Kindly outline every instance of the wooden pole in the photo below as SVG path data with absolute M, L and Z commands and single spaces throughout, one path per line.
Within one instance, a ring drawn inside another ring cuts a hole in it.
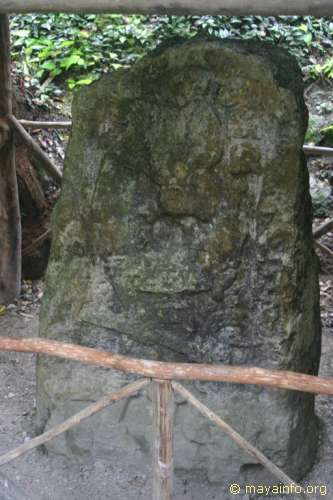
M 333 4 L 331 0 L 213 0 L 121 0 L 47 0 L 1 0 L 0 7 L 0 13 L 53 12 L 77 12 L 81 13 L 88 12 L 110 12 L 146 14 L 157 14 L 194 15 L 247 15 L 251 14 L 260 15 L 301 15 L 328 16 L 333 14 Z
M 284 484 L 291 487 L 292 486 L 298 489 L 295 491 L 303 491 L 302 487 L 298 485 L 286 474 L 255 447 L 252 445 L 228 424 L 224 421 L 216 414 L 205 405 L 198 400 L 194 395 L 179 383 L 173 382 L 172 386 L 176 392 L 177 392 L 196 408 L 199 412 L 210 420 L 223 430 L 238 446 L 254 458 L 273 474 L 276 478 Z M 310 499 L 311 497 L 305 494 L 300 494 L 300 498 Z
M 333 156 L 333 148 L 316 146 L 304 145 L 303 148 L 304 153 L 308 156 Z
M 67 129 L 72 127 L 72 121 L 33 121 L 21 119 L 20 118 L 19 122 L 24 128 L 33 130 L 40 129 Z M 313 146 L 305 144 L 303 148 L 304 153 L 308 156 L 333 156 L 333 148 L 325 147 Z M 0 145 L 1 143 L 1 136 L 0 138 Z
M 66 129 L 71 127 L 73 122 L 69 121 L 57 121 L 59 122 L 51 121 L 33 121 L 20 119 L 19 122 L 24 128 L 31 129 Z
M 173 496 L 173 415 L 174 409 L 172 385 L 170 381 L 157 380 L 155 379 L 152 383 L 153 424 L 153 500 L 172 500 Z
M 21 285 L 21 223 L 17 181 L 15 167 L 15 155 L 14 142 L 7 119 L 8 115 L 12 113 L 12 95 L 10 49 L 10 37 L 8 17 L 0 14 L 0 134 L 1 138 L 0 159 L 0 304 L 8 304 L 19 296 Z
M 317 239 L 324 235 L 330 231 L 333 230 L 333 219 L 331 219 L 321 225 L 315 230 L 313 234 L 315 239 Z
M 73 122 L 69 121 L 49 122 L 44 121 L 42 122 L 38 121 L 24 120 L 19 120 L 20 123 L 24 128 L 33 130 L 56 129 L 66 129 L 71 128 Z M 333 156 L 333 148 L 326 148 L 319 146 L 311 146 L 308 144 L 304 144 L 303 149 L 304 153 L 308 156 Z M 1 145 L 1 138 L 0 143 Z
M 20 119 L 19 122 L 24 128 L 33 130 L 40 129 L 67 129 L 72 127 L 72 121 L 33 121 Z M 333 148 L 326 147 L 312 146 L 305 144 L 303 148 L 304 153 L 308 156 L 333 156 Z M 0 139 L 0 145 L 1 143 L 1 137 Z
M 22 249 L 22 255 L 23 257 L 29 255 L 30 255 L 44 243 L 47 239 L 51 237 L 51 229 L 47 229 L 44 233 L 37 238 L 30 244 Z
M 55 166 L 48 156 L 41 148 L 37 143 L 24 128 L 18 120 L 12 115 L 8 117 L 10 122 L 13 126 L 16 132 L 20 135 L 22 139 L 25 143 L 28 148 L 34 153 L 41 163 L 41 165 L 50 176 L 54 180 L 56 184 L 60 185 L 62 181 L 62 175 L 58 168 Z
M 151 382 L 148 380 L 140 380 L 125 386 L 116 392 L 107 395 L 95 403 L 90 405 L 68 419 L 44 433 L 30 440 L 1 456 L 0 457 L 0 466 L 8 463 L 31 450 L 45 443 L 67 431 L 108 406 L 124 398 L 126 398 L 134 394 Z
M 332 258 L 333 256 L 333 251 L 325 245 L 317 241 L 316 240 L 316 245 L 321 251 L 325 253 Z
M 287 371 L 281 370 L 273 370 L 255 367 L 243 367 L 218 364 L 178 363 L 164 362 L 125 357 L 125 356 L 82 346 L 37 338 L 27 339 L 17 339 L 0 336 L 0 351 L 11 351 L 44 354 L 77 361 L 88 364 L 110 368 L 142 376 L 166 380 L 195 380 L 238 383 L 243 384 L 253 384 L 319 394 L 333 395 L 333 378 L 326 378 Z

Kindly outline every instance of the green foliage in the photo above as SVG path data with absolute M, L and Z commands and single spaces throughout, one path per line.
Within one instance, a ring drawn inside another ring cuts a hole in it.
M 102 15 L 86 15 L 56 14 L 42 15 L 30 14 L 11 17 L 13 44 L 13 57 L 16 62 L 17 70 L 24 74 L 27 86 L 41 87 L 40 93 L 60 94 L 65 82 L 70 89 L 91 83 L 104 72 L 130 65 L 163 41 L 171 37 L 178 36 L 189 38 L 199 33 L 207 33 L 221 38 L 236 37 L 265 40 L 285 47 L 297 57 L 307 74 L 313 77 L 318 69 L 317 58 L 332 50 L 333 23 L 327 18 L 317 19 L 310 17 L 272 17 L 250 16 L 245 17 L 205 16 L 125 16 L 108 14 Z M 321 67 L 321 71 L 329 78 L 333 76 L 333 57 Z
M 322 137 L 321 144 L 328 147 L 333 147 L 333 125 L 331 124 L 321 129 L 320 132 Z
M 314 116 L 310 116 L 309 119 L 308 128 L 305 137 L 305 143 L 310 144 L 318 144 L 322 138 L 322 136 L 320 130 L 320 125 L 318 120 L 319 119 Z
M 318 144 L 322 146 L 333 147 L 333 124 L 326 125 L 325 127 L 320 126 L 320 120 L 314 116 L 310 116 L 309 121 L 308 127 L 305 138 L 305 143 L 314 144 L 314 145 Z
M 309 75 L 311 79 L 315 80 L 316 79 L 333 79 L 333 57 L 329 57 L 323 64 L 316 64 L 311 67 L 309 71 Z

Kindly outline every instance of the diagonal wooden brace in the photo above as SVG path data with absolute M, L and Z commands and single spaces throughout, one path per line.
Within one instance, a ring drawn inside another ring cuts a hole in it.
M 261 452 L 244 438 L 228 424 L 215 413 L 197 399 L 193 394 L 180 384 L 176 382 L 172 382 L 172 388 L 196 408 L 199 412 L 210 420 L 223 430 L 238 446 L 252 456 L 276 477 L 281 482 L 287 486 L 295 488 L 299 491 L 303 491 L 303 488 L 296 483 L 278 467 L 272 462 Z M 299 498 L 310 500 L 310 496 L 303 492 L 304 493 L 300 493 Z
M 45 443 L 67 431 L 108 406 L 120 400 L 131 396 L 150 383 L 149 379 L 143 379 L 127 385 L 114 393 L 108 394 L 98 401 L 90 405 L 79 412 L 53 428 L 10 451 L 1 456 L 0 457 L 0 466 L 8 463 L 31 450 Z

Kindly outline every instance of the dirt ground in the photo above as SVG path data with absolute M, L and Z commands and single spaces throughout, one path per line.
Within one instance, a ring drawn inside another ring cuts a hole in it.
M 117 461 L 91 460 L 86 457 L 71 459 L 62 456 L 48 455 L 37 449 L 2 467 L 0 473 L 0 500 L 133 500 L 141 498 L 147 499 L 151 498 L 150 468 L 148 463 L 145 475 L 137 475 L 136 471 Z M 12 353 L 0 353 L 0 455 L 34 436 L 35 392 L 35 355 Z M 317 462 L 311 473 L 303 480 L 301 484 L 321 487 L 321 492 L 310 498 L 322 498 L 325 486 L 326 492 L 325 498 L 333 498 L 333 398 L 320 396 L 316 399 L 316 410 L 321 422 L 321 437 Z M 323 335 L 323 348 L 320 373 L 324 376 L 333 376 L 333 301 L 331 291 L 333 264 L 326 256 L 321 256 L 322 268 L 320 280 L 321 288 Z M 176 500 L 229 500 L 233 498 L 250 499 L 247 495 L 229 495 L 227 481 L 221 485 L 210 485 L 203 479 L 196 476 L 176 477 Z M 12 337 L 32 337 L 37 335 L 38 327 L 38 304 L 32 304 L 27 300 L 22 300 L 19 308 L 11 311 L 0 318 L 0 335 Z M 328 246 L 333 247 L 333 234 L 323 239 Z M 264 498 L 278 499 L 284 497 L 276 496 Z
M 2 467 L 0 473 L 0 500 L 130 500 L 151 498 L 150 468 L 148 463 L 145 475 L 137 475 L 135 470 L 117 462 L 101 460 L 92 461 L 86 457 L 71 459 L 58 455 L 48 455 L 39 450 L 35 450 Z M 35 390 L 35 355 L 12 353 L 0 353 L 0 455 L 34 436 Z M 321 437 L 317 462 L 311 473 L 302 481 L 303 485 L 320 486 L 322 491 L 310 498 L 333 498 L 333 397 L 319 396 L 316 401 L 316 410 L 321 422 Z M 229 495 L 227 481 L 221 485 L 208 485 L 204 479 L 192 476 L 176 477 L 176 500 L 229 500 L 237 498 L 251 500 L 249 495 Z M 23 316 L 16 312 L 12 312 L 0 319 L 0 332 L 2 336 L 19 337 L 32 337 L 37 334 L 38 324 L 38 311 L 31 311 Z M 333 376 L 333 307 L 323 309 L 323 351 L 320 374 L 324 376 Z M 326 289 L 331 278 L 331 274 L 323 274 L 321 278 L 322 289 Z M 267 498 L 277 499 L 285 497 L 275 495 Z M 324 487 L 327 495 L 323 495 Z
M 136 470 L 114 460 L 108 461 L 97 459 L 93 461 L 85 456 L 73 459 L 58 455 L 49 455 L 41 450 L 35 450 L 2 467 L 0 471 L 0 500 L 131 500 L 151 498 L 150 465 L 146 463 L 146 473 L 138 475 Z M 0 455 L 34 436 L 35 394 L 35 356 L 30 354 L 0 353 Z M 309 497 L 333 499 L 333 397 L 319 396 L 316 400 L 316 411 L 321 423 L 321 432 L 318 456 L 315 466 L 309 475 L 302 481 L 302 485 L 317 486 L 317 493 Z M 333 258 L 318 251 L 321 263 L 321 273 L 320 277 L 323 336 L 320 375 L 333 377 L 333 301 L 332 292 Z M 40 285 L 36 282 L 36 287 L 32 294 L 36 301 L 31 300 L 28 287 L 18 307 L 13 308 L 0 318 L 0 335 L 12 337 L 35 337 L 38 332 L 38 318 L 39 300 L 42 294 Z M 221 485 L 208 485 L 204 478 L 195 475 L 176 477 L 175 500 L 220 500 L 245 499 L 249 500 L 255 498 L 244 494 L 232 495 L 228 490 L 230 485 L 221 478 Z M 333 102 L 333 90 L 327 91 L 313 87 L 309 93 L 309 105 L 311 114 L 321 116 L 321 125 L 329 122 L 333 123 L 333 113 L 323 113 L 323 105 L 324 100 Z M 309 167 L 310 171 L 325 178 L 330 175 L 333 159 L 310 160 Z M 333 251 L 333 233 L 320 240 Z M 302 498 L 298 495 L 285 497 L 279 495 L 266 495 L 259 498 L 275 499 L 290 498 Z M 315 225 L 321 224 L 324 220 L 316 220 Z

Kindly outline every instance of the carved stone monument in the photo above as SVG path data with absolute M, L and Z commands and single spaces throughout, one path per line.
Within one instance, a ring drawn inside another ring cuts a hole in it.
M 41 318 L 40 337 L 72 342 L 148 359 L 250 365 L 317 374 L 320 352 L 320 330 L 317 264 L 313 246 L 308 175 L 301 148 L 308 119 L 303 99 L 301 74 L 293 58 L 280 49 L 254 42 L 201 39 L 170 44 L 129 69 L 116 71 L 76 94 L 73 107 L 73 130 L 66 158 L 63 191 L 53 218 L 54 239 Z M 206 403 L 296 480 L 312 467 L 317 445 L 317 425 L 312 394 L 231 384 L 195 383 L 187 385 Z M 117 456 L 121 462 L 136 464 L 138 471 L 149 463 L 151 408 L 147 392 L 107 410 L 48 446 L 61 453 L 91 453 L 99 457 Z M 217 429 L 178 398 L 175 413 L 175 469 L 206 471 L 209 481 L 225 481 L 234 477 L 261 477 L 261 468 Z M 38 412 L 40 428 L 52 426 L 113 389 L 122 386 L 130 377 L 116 372 L 40 356 L 38 363 Z

